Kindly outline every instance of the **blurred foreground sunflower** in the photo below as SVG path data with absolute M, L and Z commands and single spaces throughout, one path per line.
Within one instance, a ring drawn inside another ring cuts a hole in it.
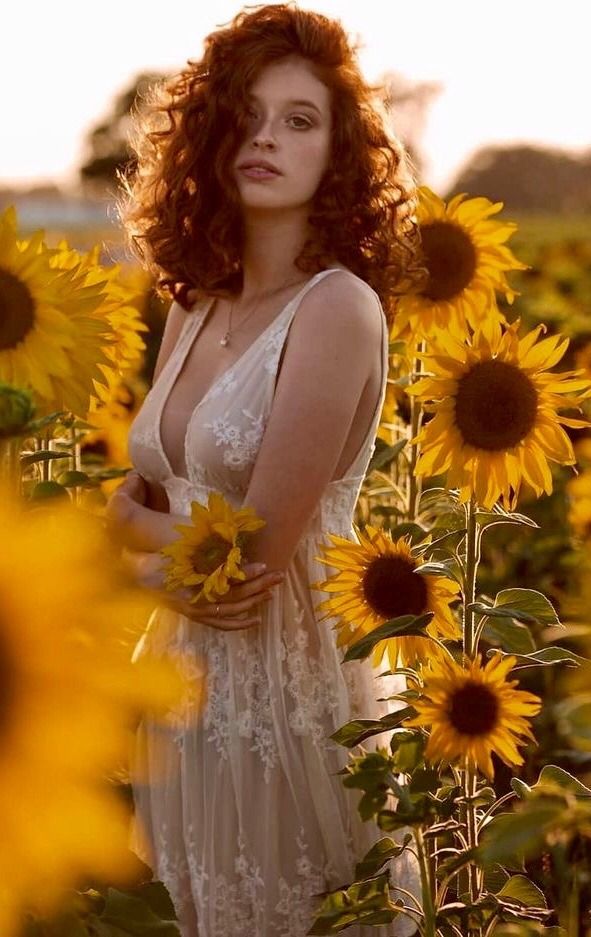
M 480 657 L 464 668 L 447 655 L 432 660 L 428 668 L 422 673 L 424 684 L 420 699 L 411 702 L 418 714 L 404 722 L 405 726 L 427 726 L 431 728 L 425 754 L 431 762 L 442 761 L 480 769 L 491 781 L 494 775 L 491 753 L 495 752 L 507 765 L 523 765 L 523 759 L 516 747 L 535 740 L 527 720 L 541 710 L 541 699 L 529 692 L 515 689 L 518 681 L 505 679 L 517 660 L 513 657 L 496 654 L 482 667 Z
M 526 270 L 527 266 L 516 259 L 505 243 L 518 227 L 515 223 L 491 220 L 490 216 L 503 209 L 503 202 L 493 203 L 485 197 L 466 199 L 466 192 L 453 196 L 448 205 L 426 185 L 418 189 L 419 201 L 417 212 L 425 264 L 429 272 L 429 280 L 421 292 L 409 292 L 397 299 L 396 314 L 391 338 L 415 336 L 419 338 L 431 336 L 435 330 L 443 329 L 461 337 L 469 323 L 476 328 L 484 317 L 505 320 L 496 305 L 495 290 L 502 292 L 510 305 L 519 294 L 509 286 L 505 275 L 508 270 Z
M 475 333 L 471 341 L 462 342 L 448 334 L 438 333 L 422 357 L 430 374 L 407 387 L 407 393 L 420 397 L 435 414 L 413 441 L 421 446 L 416 471 L 419 475 L 432 476 L 447 472 L 447 486 L 459 489 L 461 501 L 467 501 L 473 494 L 481 505 L 490 508 L 500 497 L 514 507 L 523 481 L 538 495 L 552 492 L 552 478 L 548 460 L 571 466 L 576 460 L 572 444 L 563 427 L 588 427 L 590 422 L 558 414 L 560 408 L 580 408 L 583 400 L 591 395 L 591 382 L 576 369 L 555 374 L 548 371 L 564 356 L 569 339 L 556 335 L 537 341 L 546 326 L 540 325 L 520 339 L 517 334 L 519 320 L 504 328 L 492 320 Z
M 105 347 L 116 342 L 117 336 L 110 322 L 97 314 L 105 299 L 104 282 L 88 283 L 87 275 L 77 264 L 68 269 L 60 269 L 53 260 L 54 254 L 43 242 L 44 231 L 36 231 L 28 241 L 18 241 L 16 210 L 11 206 L 0 215 L 0 379 L 15 386 L 34 390 L 38 416 L 59 409 L 71 410 L 82 417 L 86 414 L 95 381 L 106 383 L 99 365 L 110 366 L 110 360 L 105 351 Z
M 454 639 L 459 637 L 459 627 L 450 607 L 460 588 L 455 581 L 444 577 L 423 575 L 415 571 L 420 562 L 412 554 L 410 543 L 403 537 L 393 541 L 389 533 L 367 524 L 363 533 L 355 527 L 359 543 L 335 534 L 328 534 L 333 546 L 320 545 L 323 555 L 315 558 L 323 564 L 337 568 L 339 572 L 324 581 L 311 584 L 312 588 L 334 594 L 317 605 L 315 611 L 326 611 L 322 618 L 337 617 L 337 647 L 349 647 L 390 619 L 407 615 L 418 616 L 431 611 L 435 614 L 425 630 L 439 639 Z M 412 666 L 436 654 L 437 646 L 426 637 L 404 636 L 382 640 L 372 649 L 372 665 L 379 666 L 386 651 L 391 667 Z
M 113 558 L 113 549 L 98 521 L 63 504 L 24 511 L 0 497 L 0 538 L 10 548 L 0 551 L 0 813 L 2 828 L 0 843 L 0 934 L 12 937 L 25 906 L 45 917 L 56 912 L 66 890 L 89 878 L 125 882 L 138 872 L 128 845 L 129 812 L 108 776 L 126 763 L 137 717 L 146 710 L 163 719 L 187 689 L 174 662 L 147 657 L 133 664 L 133 648 L 155 603 L 126 579 Z
M 203 594 L 210 603 L 229 591 L 230 585 L 229 579 L 244 580 L 247 576 L 239 567 L 245 535 L 265 526 L 266 522 L 255 515 L 254 509 L 246 507 L 235 510 L 218 491 L 210 491 L 207 506 L 195 501 L 191 502 L 191 525 L 175 525 L 174 529 L 180 533 L 181 537 L 161 549 L 161 553 L 170 560 L 165 579 L 166 589 L 170 591 L 180 588 L 201 585 L 201 589 L 194 592 L 188 601 L 195 603 Z

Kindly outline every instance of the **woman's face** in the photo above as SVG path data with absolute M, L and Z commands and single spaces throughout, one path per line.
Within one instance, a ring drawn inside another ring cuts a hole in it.
M 330 91 L 314 74 L 306 61 L 298 57 L 291 57 L 265 67 L 252 85 L 249 94 L 248 129 L 233 164 L 234 176 L 244 209 L 281 209 L 302 207 L 310 204 L 328 163 L 330 151 L 331 131 Z M 267 161 L 277 172 L 257 173 L 256 169 L 239 168 L 245 163 Z

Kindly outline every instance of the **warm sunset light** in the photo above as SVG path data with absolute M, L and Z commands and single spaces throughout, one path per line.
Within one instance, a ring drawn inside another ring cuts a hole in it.
M 401 4 L 383 0 L 319 0 L 301 5 L 340 18 L 345 28 L 363 42 L 360 60 L 367 77 L 372 81 L 392 70 L 413 81 L 440 83 L 440 88 L 427 105 L 421 144 L 426 158 L 425 181 L 435 187 L 443 187 L 474 150 L 485 143 L 530 141 L 565 148 L 581 148 L 591 144 L 591 110 L 582 104 L 582 93 L 591 86 L 591 66 L 588 54 L 588 32 L 583 26 L 585 0 L 565 0 L 561 3 L 499 0 L 492 11 L 468 0 L 415 0 Z M 67 0 L 56 9 L 38 0 L 32 4 L 12 4 L 3 19 L 9 23 L 0 64 L 2 92 L 2 147 L 0 153 L 0 183 L 24 185 L 39 181 L 71 182 L 81 161 L 83 136 L 105 115 L 114 96 L 126 88 L 140 70 L 178 70 L 188 58 L 200 57 L 204 35 L 230 19 L 241 7 L 235 0 L 217 0 L 207 5 L 190 0 L 171 0 L 165 5 L 152 2 L 105 0 L 94 10 L 91 25 L 77 3 Z

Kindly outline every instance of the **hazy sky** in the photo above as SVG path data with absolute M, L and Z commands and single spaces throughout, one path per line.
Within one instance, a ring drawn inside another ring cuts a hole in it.
M 443 188 L 471 152 L 485 142 L 530 141 L 578 149 L 591 146 L 591 63 L 588 26 L 589 0 L 497 0 L 493 3 L 476 0 L 300 0 L 299 5 L 339 18 L 349 33 L 363 42 L 359 63 L 370 82 L 387 70 L 398 71 L 412 79 L 441 82 L 445 87 L 432 103 L 422 141 L 427 164 L 422 181 Z M 140 70 L 180 70 L 189 58 L 200 58 L 203 37 L 237 13 L 243 5 L 232 0 L 100 0 L 95 4 L 80 4 L 79 0 L 30 0 L 9 5 L 2 15 L 3 37 L 0 71 L 2 122 L 0 154 L 0 183 L 67 182 L 83 158 L 83 134 L 108 112 L 113 96 L 125 89 Z

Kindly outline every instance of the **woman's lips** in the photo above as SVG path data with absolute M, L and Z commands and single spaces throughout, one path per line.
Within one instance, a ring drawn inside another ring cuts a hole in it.
M 277 178 L 280 174 L 274 171 L 265 168 L 253 167 L 241 167 L 240 172 L 250 178 L 257 179 L 264 179 Z

